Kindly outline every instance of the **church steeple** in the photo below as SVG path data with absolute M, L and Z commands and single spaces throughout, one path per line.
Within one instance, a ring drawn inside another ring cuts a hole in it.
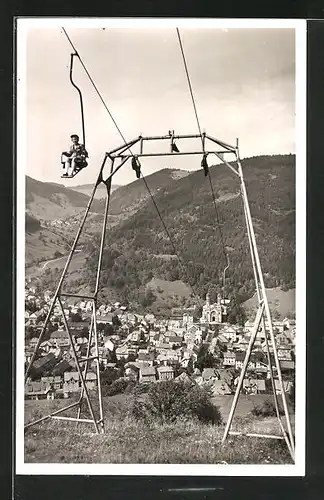
M 208 292 L 206 295 L 206 306 L 208 306 L 209 308 L 210 304 L 210 296 Z

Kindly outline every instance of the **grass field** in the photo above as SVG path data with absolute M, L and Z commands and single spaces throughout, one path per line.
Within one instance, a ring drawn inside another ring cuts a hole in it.
M 104 399 L 105 427 L 105 434 L 96 435 L 92 424 L 81 424 L 52 420 L 48 420 L 25 430 L 25 463 L 147 463 L 174 464 L 187 463 L 214 464 L 224 462 L 231 464 L 285 464 L 292 463 L 284 442 L 270 439 L 230 436 L 222 448 L 221 441 L 224 430 L 224 424 L 218 425 L 204 424 L 190 420 L 180 420 L 172 424 L 155 424 L 145 425 L 128 417 L 125 411 L 126 396 L 120 395 Z M 243 401 L 234 422 L 233 429 L 248 432 L 278 433 L 278 424 L 274 418 L 255 418 L 247 414 L 248 404 Z M 26 423 L 68 404 L 69 400 L 48 401 L 26 401 L 25 414 Z M 218 403 L 221 410 L 222 404 L 219 396 Z M 229 400 L 224 401 L 228 407 Z
M 270 288 L 266 289 L 269 306 L 272 312 L 276 311 L 282 319 L 288 315 L 295 312 L 295 289 L 284 291 L 279 288 Z M 243 305 L 246 310 L 251 310 L 255 311 L 257 304 L 257 298 L 255 294 L 253 297 L 246 301 Z

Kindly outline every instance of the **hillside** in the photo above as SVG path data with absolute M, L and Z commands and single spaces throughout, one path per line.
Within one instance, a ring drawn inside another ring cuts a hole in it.
M 217 165 L 210 168 L 212 181 L 217 203 L 217 215 L 213 203 L 209 181 L 201 170 L 190 173 L 178 170 L 164 169 L 146 177 L 147 182 L 181 260 L 180 264 L 142 179 L 120 187 L 113 192 L 108 220 L 108 235 L 103 258 L 102 279 L 107 294 L 149 308 L 153 306 L 174 307 L 194 300 L 196 294 L 203 298 L 209 288 L 213 301 L 218 291 L 222 291 L 222 276 L 226 263 L 221 236 L 229 258 L 230 266 L 226 274 L 226 294 L 230 296 L 234 294 L 243 302 L 253 296 L 255 289 L 238 180 L 225 165 Z M 243 160 L 242 164 L 266 286 L 270 288 L 294 289 L 295 282 L 295 156 L 291 155 L 255 157 Z M 43 249 L 45 259 L 53 258 L 55 251 L 52 244 L 60 251 L 64 241 L 59 241 L 43 232 L 47 246 L 35 240 L 39 237 L 38 222 L 59 237 L 72 240 L 89 197 L 60 185 L 44 183 L 27 178 L 27 214 L 35 218 L 27 222 L 31 231 L 27 237 L 26 255 L 41 255 Z M 84 281 L 90 287 L 95 275 L 102 217 L 103 202 L 95 200 L 94 208 L 99 213 L 92 213 L 87 228 L 87 265 L 76 278 L 81 287 Z M 191 290 L 191 296 L 175 291 L 176 287 L 167 284 L 181 282 Z M 166 291 L 159 293 L 157 288 L 148 285 L 162 279 L 166 283 Z M 64 223 L 60 228 L 53 226 L 55 217 L 61 217 Z M 65 227 L 69 221 L 73 226 Z M 48 245 L 51 238 L 54 242 Z
M 221 277 L 226 263 L 220 237 L 220 226 L 230 263 L 227 274 L 226 293 L 239 295 L 243 301 L 254 294 L 254 283 L 238 181 L 225 165 L 217 165 L 210 168 L 218 208 L 216 216 L 208 180 L 201 171 L 197 171 L 156 190 L 155 201 L 184 266 L 179 265 L 178 259 L 160 259 L 159 255 L 169 255 L 175 253 L 150 198 L 146 203 L 140 198 L 136 212 L 111 230 L 103 261 L 103 281 L 114 288 L 124 300 L 131 298 L 141 302 L 145 286 L 153 277 L 169 281 L 181 280 L 192 286 L 198 295 L 204 296 L 208 288 L 213 296 L 221 289 Z M 257 241 L 267 288 L 280 287 L 293 288 L 295 283 L 295 155 L 257 157 L 246 159 L 242 162 Z M 135 209 L 135 201 L 125 195 L 119 199 L 119 208 L 132 202 Z M 88 275 L 90 281 L 93 276 L 95 250 L 89 261 Z M 122 187 L 113 194 L 121 193 Z
M 114 215 L 127 212 L 127 213 L 132 214 L 136 212 L 145 205 L 150 196 L 142 178 L 141 178 L 119 188 L 113 192 L 110 205 L 110 213 Z M 165 168 L 145 177 L 150 190 L 153 195 L 162 190 L 165 190 L 168 186 L 172 186 L 178 179 L 181 179 L 189 175 L 189 172 L 178 169 L 171 169 Z
M 26 176 L 26 262 L 28 266 L 49 259 L 54 259 L 58 252 L 66 253 L 73 240 L 89 199 L 88 194 L 94 189 L 92 184 L 81 185 L 74 188 L 69 188 L 59 183 L 41 182 Z M 147 199 L 148 193 L 141 179 L 119 188 L 115 186 L 115 191 L 111 201 L 107 229 L 118 224 L 136 211 Z M 86 234 L 81 236 L 80 243 L 85 243 L 88 238 L 101 231 L 104 201 L 94 199 L 88 219 L 84 229 Z M 184 171 L 168 169 L 164 169 L 147 177 L 147 181 L 153 193 L 173 182 L 178 178 L 188 174 Z M 98 198 L 102 198 L 106 192 L 106 188 L 103 184 L 97 187 Z M 33 276 L 37 275 L 37 267 L 31 270 Z M 42 266 L 39 270 L 39 274 L 44 275 Z M 78 187 L 84 193 L 77 191 Z
M 43 422 L 26 430 L 24 443 L 25 463 L 109 464 L 113 463 L 126 464 L 214 464 L 257 464 L 291 464 L 291 459 L 283 441 L 244 436 L 228 439 L 223 446 L 221 442 L 224 431 L 224 424 L 213 425 L 195 421 L 189 418 L 179 418 L 171 423 L 148 423 L 129 417 L 127 412 L 129 395 L 119 394 L 115 396 L 103 398 L 105 426 L 106 432 L 102 434 L 95 434 L 89 424 L 52 420 Z M 249 413 L 255 405 L 270 397 L 266 395 L 256 395 L 250 398 L 241 394 L 237 407 L 232 430 L 265 434 L 280 434 L 280 429 L 276 417 L 259 418 L 251 417 Z M 25 416 L 26 422 L 39 418 L 72 403 L 73 400 L 57 399 L 53 401 L 25 401 Z M 225 421 L 233 396 L 219 396 L 215 402 Z M 76 416 L 72 412 L 68 410 L 70 416 Z
M 92 192 L 93 188 L 93 184 L 86 184 L 82 185 L 72 186 L 70 189 L 77 192 L 81 193 L 85 195 L 90 196 Z M 95 195 L 95 199 L 100 199 L 105 198 L 107 190 L 106 191 L 106 186 L 102 184 L 100 184 L 97 188 Z M 112 193 L 114 191 L 120 187 L 119 185 L 112 185 L 111 188 Z
M 37 219 L 42 220 L 51 220 L 60 219 L 80 214 L 80 211 L 87 206 L 89 197 L 81 193 L 75 191 L 60 184 L 41 182 L 26 176 L 26 212 Z M 94 199 L 91 209 L 94 213 L 103 211 L 103 202 Z
M 267 296 L 269 304 L 270 310 L 280 317 L 283 318 L 287 317 L 295 311 L 295 289 L 285 291 L 278 288 L 274 288 L 270 289 L 267 289 Z M 246 301 L 243 305 L 247 312 L 251 311 L 255 311 L 258 303 L 256 294 Z

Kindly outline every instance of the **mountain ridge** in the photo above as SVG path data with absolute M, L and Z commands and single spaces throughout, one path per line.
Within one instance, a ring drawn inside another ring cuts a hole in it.
M 112 194 L 108 220 L 109 237 L 106 241 L 103 259 L 102 282 L 113 295 L 122 299 L 148 304 L 153 296 L 147 297 L 147 285 L 153 278 L 171 281 L 182 281 L 193 287 L 199 296 L 204 297 L 208 289 L 213 296 L 222 289 L 222 276 L 226 263 L 224 248 L 228 254 L 230 265 L 226 275 L 226 294 L 240 296 L 242 301 L 252 296 L 255 290 L 238 179 L 225 165 L 209 166 L 217 210 L 216 212 L 208 179 L 202 170 L 191 172 L 175 180 L 170 169 L 163 169 L 145 178 L 154 198 L 154 204 L 142 178 L 115 190 Z M 261 262 L 267 287 L 295 288 L 295 155 L 264 155 L 241 160 Z M 98 238 L 101 216 L 94 214 L 92 221 L 98 225 L 87 245 L 88 258 L 86 266 L 79 277 L 79 282 L 91 283 L 94 278 L 98 247 Z M 161 217 L 186 268 L 185 273 L 177 259 L 169 258 L 174 252 L 160 218 Z M 157 205 L 159 214 L 154 210 Z

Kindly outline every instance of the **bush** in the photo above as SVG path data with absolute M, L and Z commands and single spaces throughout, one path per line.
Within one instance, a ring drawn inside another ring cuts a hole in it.
M 260 405 L 255 405 L 251 412 L 252 416 L 263 417 L 269 417 L 276 416 L 276 410 L 274 402 L 268 399 L 259 404 Z M 278 401 L 279 407 L 279 414 L 282 415 L 284 414 L 283 408 L 281 406 Z
M 130 382 L 126 379 L 121 378 L 114 381 L 109 385 L 108 386 L 104 386 L 103 396 L 112 396 L 117 394 L 124 393 L 129 383 Z
M 209 390 L 195 386 L 188 390 L 188 385 L 182 382 L 166 381 L 162 381 L 154 384 L 148 384 L 145 389 L 147 389 L 147 393 L 143 394 L 141 384 L 133 390 L 133 396 L 130 400 L 128 410 L 130 416 L 148 423 L 156 421 L 160 423 L 168 423 L 177 421 L 177 419 L 196 419 L 205 423 L 220 424 L 222 419 L 218 409 L 211 403 Z

